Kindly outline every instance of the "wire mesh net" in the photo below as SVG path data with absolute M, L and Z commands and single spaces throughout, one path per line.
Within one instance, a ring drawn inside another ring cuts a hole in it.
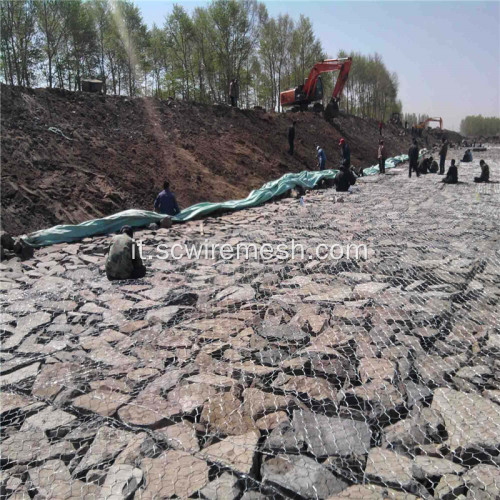
M 480 193 L 470 185 L 474 167 L 459 173 L 469 186 L 441 186 L 432 175 L 408 183 L 404 168 L 360 183 L 351 195 L 327 190 L 309 192 L 301 201 L 290 197 L 258 208 L 162 230 L 138 232 L 148 273 L 143 280 L 109 282 L 102 271 L 109 236 L 40 250 L 29 262 L 2 262 L 1 363 L 1 495 L 12 498 L 198 498 L 217 499 L 310 498 L 440 498 L 500 499 L 500 365 L 498 228 L 498 192 Z M 158 244 L 255 246 L 259 254 L 237 257 L 203 250 L 199 258 L 158 258 L 155 248 Z M 348 246 L 358 245 L 359 256 L 345 255 Z M 279 244 L 295 255 L 272 254 Z

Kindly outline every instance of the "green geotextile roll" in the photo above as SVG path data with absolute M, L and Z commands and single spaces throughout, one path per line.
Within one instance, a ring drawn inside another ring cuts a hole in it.
M 310 189 L 314 188 L 321 180 L 333 180 L 337 174 L 339 170 L 325 170 L 321 171 L 303 171 L 299 173 L 289 173 L 276 180 L 270 181 L 257 190 L 253 190 L 244 200 L 233 200 L 217 203 L 202 202 L 188 207 L 172 218 L 173 222 L 183 222 L 209 215 L 215 212 L 223 212 L 240 210 L 261 205 L 297 186 Z M 32 233 L 23 238 L 26 243 L 34 247 L 38 247 L 67 242 L 74 242 L 89 237 L 117 232 L 125 225 L 133 227 L 144 227 L 152 223 L 160 222 L 166 215 L 144 210 L 130 209 L 104 218 L 91 220 L 75 225 L 59 225 Z M 386 168 L 392 168 L 409 159 L 407 155 L 401 155 L 386 160 Z M 364 176 L 377 174 L 379 170 L 378 165 L 363 169 Z M 426 151 L 422 149 L 421 154 Z

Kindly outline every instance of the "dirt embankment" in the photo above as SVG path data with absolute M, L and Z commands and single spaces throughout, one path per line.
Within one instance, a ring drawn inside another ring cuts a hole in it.
M 169 179 L 182 208 L 201 201 L 217 201 L 244 197 L 253 189 L 286 173 L 316 168 L 315 145 L 320 143 L 326 151 L 329 168 L 339 164 L 338 139 L 345 136 L 351 146 L 352 162 L 356 167 L 375 164 L 379 136 L 376 122 L 341 116 L 333 126 L 314 113 L 280 114 L 193 103 L 142 98 L 113 97 L 46 89 L 29 90 L 1 85 L 2 228 L 14 235 L 64 223 L 76 223 L 131 208 L 151 209 L 154 198 L 161 189 L 164 178 Z M 398 154 L 408 149 L 409 138 L 399 136 L 401 129 L 388 125 L 384 131 L 388 155 Z M 295 157 L 287 153 L 287 129 L 293 119 L 298 119 Z M 50 126 L 56 128 L 65 136 L 49 131 Z

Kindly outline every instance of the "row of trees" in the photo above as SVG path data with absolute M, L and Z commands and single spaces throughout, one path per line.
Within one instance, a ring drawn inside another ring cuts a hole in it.
M 492 136 L 500 134 L 500 117 L 484 117 L 481 115 L 473 116 L 469 115 L 461 121 L 460 128 L 461 135 L 470 136 Z
M 296 22 L 287 15 L 270 17 L 265 6 L 255 0 L 214 0 L 204 8 L 196 8 L 191 16 L 177 4 L 161 25 L 155 25 L 148 29 L 137 6 L 128 0 L 1 0 L 1 72 L 3 80 L 11 85 L 34 86 L 45 83 L 50 86 L 80 91 L 82 78 L 98 78 L 104 81 L 106 92 L 115 94 L 169 96 L 206 102 L 227 102 L 229 81 L 236 76 L 240 82 L 240 103 L 247 107 L 257 105 L 279 110 L 279 92 L 304 82 L 313 63 L 326 57 L 321 44 L 314 34 L 310 20 L 303 15 Z M 386 119 L 390 113 L 401 109 L 401 104 L 397 99 L 398 85 L 397 76 L 388 71 L 379 55 L 369 56 L 350 54 L 354 60 L 350 77 L 343 96 L 343 104 L 347 111 L 359 116 Z M 333 76 L 324 77 L 325 101 L 329 99 L 333 86 Z M 347 53 L 340 51 L 338 57 L 345 57 Z

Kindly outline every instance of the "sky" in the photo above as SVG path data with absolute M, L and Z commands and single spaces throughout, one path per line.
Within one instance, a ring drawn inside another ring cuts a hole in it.
M 275 1 L 263 1 L 270 15 L 288 14 L 296 20 L 302 13 L 310 18 L 316 35 L 320 40 L 326 53 L 334 58 L 340 49 L 359 52 L 366 55 L 378 52 L 389 70 L 397 73 L 400 85 L 399 94 L 405 112 L 442 117 L 444 128 L 458 131 L 461 119 L 468 115 L 500 116 L 500 2 L 496 1 L 369 1 Z M 159 0 L 135 0 L 147 25 L 162 24 L 176 2 L 190 13 L 197 7 L 206 6 L 208 2 L 188 0 L 174 2 Z

